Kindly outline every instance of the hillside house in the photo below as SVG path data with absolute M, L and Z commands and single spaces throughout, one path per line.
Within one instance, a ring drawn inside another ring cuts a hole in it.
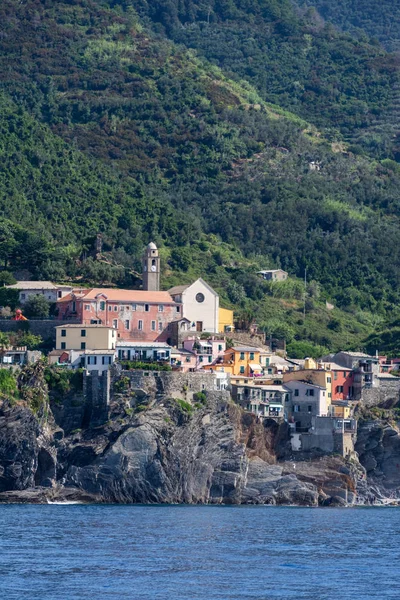
M 259 377 L 264 373 L 260 361 L 260 349 L 255 347 L 243 346 L 236 346 L 226 350 L 217 360 L 215 364 L 203 367 L 206 369 L 214 369 L 212 370 L 225 372 L 235 376 L 242 375 L 248 377 Z
M 56 327 L 56 350 L 115 350 L 117 338 L 116 331 L 111 327 L 95 324 L 88 324 L 86 325 L 76 324 L 61 325 Z
M 284 281 L 288 278 L 288 273 L 284 271 L 281 269 L 276 269 L 274 270 L 262 270 L 257 272 L 257 274 L 261 275 L 264 280 L 269 281 L 275 282 Z
M 38 295 L 43 296 L 51 303 L 55 303 L 59 299 L 63 298 L 73 290 L 72 286 L 60 285 L 54 284 L 49 281 L 18 281 L 16 284 L 5 286 L 9 289 L 19 290 L 19 301 L 21 305 L 25 304 L 30 298 Z
M 170 364 L 171 360 L 171 354 L 172 348 L 167 344 L 163 342 L 145 342 L 123 341 L 118 341 L 116 345 L 116 352 L 119 360 L 153 362 L 157 362 L 161 361 Z
M 101 288 L 95 288 L 78 292 L 72 292 L 57 302 L 59 319 L 78 319 L 82 325 L 99 324 L 111 327 L 117 331 L 117 338 L 121 340 L 150 341 L 166 341 L 169 336 L 168 325 L 181 314 L 181 306 L 174 301 L 168 292 L 160 291 L 128 290 Z
M 328 416 L 328 405 L 326 388 L 303 381 L 290 381 L 285 383 L 284 387 L 289 389 L 292 393 L 285 407 L 285 414 L 288 421 L 294 423 L 297 431 L 308 431 L 312 425 L 312 417 Z

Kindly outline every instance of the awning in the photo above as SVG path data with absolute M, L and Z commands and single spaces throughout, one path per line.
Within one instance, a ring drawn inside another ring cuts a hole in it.
M 249 366 L 252 371 L 262 371 L 262 368 L 260 364 L 252 363 L 250 363 Z

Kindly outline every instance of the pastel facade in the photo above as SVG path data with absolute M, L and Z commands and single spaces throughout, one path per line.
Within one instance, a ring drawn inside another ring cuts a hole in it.
M 110 327 L 99 325 L 89 324 L 85 325 L 77 324 L 69 324 L 56 327 L 56 350 L 115 350 L 117 338 L 116 331 Z
M 261 418 L 283 418 L 285 407 L 290 400 L 292 392 L 284 386 L 272 385 L 235 384 L 231 382 L 232 394 L 234 401 L 241 405 L 246 410 L 255 414 Z
M 201 370 L 204 366 L 212 364 L 221 356 L 222 356 L 226 349 L 226 343 L 224 339 L 218 339 L 211 337 L 207 339 L 201 339 L 198 337 L 192 336 L 183 341 L 183 348 L 195 354 L 196 358 L 196 368 Z
M 326 390 L 326 400 L 329 404 L 332 400 L 332 372 L 324 369 L 300 369 L 292 371 L 283 374 L 282 379 L 285 385 L 291 381 L 304 381 L 321 387 Z
M 246 377 L 250 377 L 261 376 L 263 371 L 260 362 L 260 349 L 255 347 L 241 346 L 236 346 L 226 350 L 216 363 L 217 364 L 205 368 L 211 368 L 216 371 L 220 371 L 228 373 L 234 376 L 238 376 L 242 375 Z
M 182 348 L 178 349 L 173 347 L 171 350 L 171 365 L 173 370 L 186 373 L 187 372 L 196 372 L 198 365 L 198 358 L 196 354 L 188 350 Z
M 111 327 L 117 331 L 118 339 L 124 340 L 147 341 L 166 341 L 169 336 L 168 325 L 181 314 L 181 307 L 173 300 L 168 292 L 158 291 L 128 290 L 94 288 L 82 292 L 72 293 L 58 301 L 58 318 L 66 320 L 70 318 L 78 319 L 82 324 L 100 324 Z
M 324 363 L 324 367 L 332 373 L 332 402 L 350 400 L 354 398 L 354 372 L 350 369 L 341 366 L 334 363 Z
M 288 421 L 294 423 L 297 430 L 308 430 L 312 425 L 312 417 L 328 416 L 328 405 L 326 388 L 302 381 L 293 380 L 285 383 L 285 388 L 288 388 L 292 393 L 290 398 L 285 407 L 285 415 Z
M 219 307 L 219 318 L 218 331 L 221 333 L 225 333 L 234 331 L 234 314 L 233 310 L 226 309 Z
M 202 279 L 200 278 L 190 285 L 175 286 L 168 291 L 175 302 L 182 305 L 182 311 L 180 316 L 189 320 L 191 331 L 215 333 L 219 333 L 219 295 Z

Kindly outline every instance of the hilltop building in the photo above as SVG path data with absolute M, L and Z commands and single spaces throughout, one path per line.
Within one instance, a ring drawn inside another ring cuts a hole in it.
M 277 282 L 278 281 L 285 281 L 288 277 L 288 273 L 284 271 L 281 269 L 277 269 L 273 270 L 262 270 L 257 272 L 257 274 L 261 275 L 264 280 L 269 281 Z

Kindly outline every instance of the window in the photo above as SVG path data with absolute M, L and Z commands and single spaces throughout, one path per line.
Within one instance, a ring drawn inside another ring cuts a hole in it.
M 151 321 L 151 329 L 152 331 L 156 331 L 156 321 Z
M 139 330 L 143 330 L 143 322 L 144 321 L 140 320 L 138 322 L 138 328 Z
M 270 363 L 270 359 L 268 357 L 265 359 L 265 363 L 266 367 L 269 367 Z
M 110 304 L 108 307 L 109 312 L 110 311 L 112 311 L 112 307 Z
M 200 293 L 197 293 L 195 297 L 196 301 L 199 303 L 200 303 L 204 302 L 205 298 L 204 294 Z
M 97 364 L 97 357 L 95 356 L 91 356 L 93 357 L 88 356 L 87 359 L 87 364 L 90 365 L 90 364 L 95 365 Z
M 86 344 L 85 342 L 81 342 L 81 350 L 85 350 L 86 348 Z
M 163 330 L 163 323 L 161 322 L 158 323 L 158 328 L 161 333 Z
M 222 351 L 223 347 L 222 345 L 218 345 L 218 350 L 219 352 Z
M 241 352 L 240 355 L 240 360 L 244 360 L 245 356 L 244 352 Z
M 100 310 L 103 311 L 105 310 L 105 305 L 106 307 L 105 301 L 101 301 L 100 304 Z
M 118 307 L 116 304 L 114 307 L 114 311 L 118 311 Z
M 118 327 L 118 321 L 119 320 L 115 319 L 113 321 L 113 326 L 116 330 Z
M 180 306 L 178 306 L 180 305 L 176 306 L 176 312 L 179 313 L 180 311 Z
M 254 360 L 254 354 L 252 351 L 250 354 L 250 360 Z
M 145 312 L 149 312 L 150 308 L 149 309 L 149 304 L 145 304 L 144 307 Z
M 294 412 L 301 412 L 301 408 L 300 405 L 294 405 Z
M 75 314 L 76 310 L 76 301 L 73 301 L 72 304 L 72 312 L 74 312 Z
M 208 362 L 211 363 L 212 361 L 212 356 L 209 356 L 208 358 Z
M 331 398 L 332 395 L 329 391 L 328 396 L 328 398 Z
M 130 326 L 130 322 L 129 320 L 125 320 L 125 327 L 128 331 Z
M 111 366 L 112 362 L 112 358 L 110 355 L 108 358 L 108 364 L 110 364 Z
M 203 362 L 203 356 L 199 356 L 199 362 Z
M 131 309 L 132 307 L 132 311 L 136 311 L 137 309 L 137 308 L 136 304 L 132 304 Z
M 299 396 L 299 389 L 295 389 L 294 391 L 294 395 L 297 396 Z
M 66 349 L 66 342 L 61 342 L 61 349 L 64 350 Z
M 87 330 L 83 329 L 81 331 L 81 337 L 86 337 L 86 331 Z
M 91 305 L 87 304 L 85 306 L 84 304 L 84 309 L 88 311 L 90 310 L 90 306 Z
M 60 291 L 57 292 L 57 297 L 60 298 L 62 297 L 62 292 Z
M 334 371 L 334 380 L 337 380 L 338 376 L 338 372 L 336 371 Z
M 332 379 L 331 377 L 327 377 L 327 383 L 331 383 Z
M 337 386 L 336 388 L 336 392 L 339 393 L 343 393 L 343 386 Z
M 21 300 L 24 300 L 26 298 L 26 294 L 25 293 L 21 293 Z
M 66 337 L 66 329 L 62 329 L 61 332 L 61 337 Z
M 246 367 L 242 366 L 240 368 L 240 374 L 244 374 L 245 372 L 245 368 Z
M 308 389 L 306 392 L 306 396 L 314 396 L 314 389 Z
M 158 312 L 162 312 L 164 311 L 164 307 L 163 305 L 159 305 L 158 308 Z
M 308 405 L 308 413 L 312 413 L 312 405 Z

